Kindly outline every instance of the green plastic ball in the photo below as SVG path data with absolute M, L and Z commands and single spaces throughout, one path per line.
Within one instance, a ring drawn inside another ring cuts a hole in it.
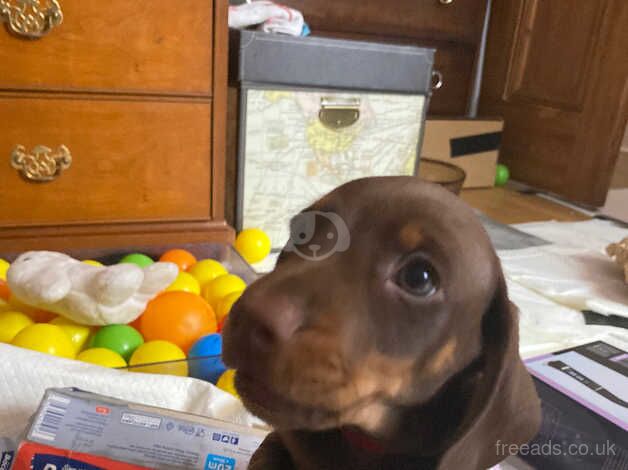
M 154 260 L 148 256 L 144 254 L 138 253 L 134 253 L 124 256 L 118 263 L 128 263 L 135 264 L 142 268 L 146 267 L 154 263 Z
M 498 186 L 502 186 L 506 184 L 509 179 L 510 175 L 509 171 L 507 166 L 503 164 L 497 164 L 496 168 L 495 185 Z
M 105 326 L 98 330 L 94 336 L 89 348 L 105 348 L 114 351 L 124 358 L 127 362 L 135 350 L 145 342 L 142 336 L 135 328 L 128 325 L 115 324 Z

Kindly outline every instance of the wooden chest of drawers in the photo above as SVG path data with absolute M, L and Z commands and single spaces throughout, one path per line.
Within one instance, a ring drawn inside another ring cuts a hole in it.
M 94 0 L 0 0 L 0 18 L 6 28 L 0 28 L 0 252 L 38 248 L 60 249 L 71 247 L 103 246 L 208 241 L 232 241 L 233 231 L 224 221 L 227 19 L 227 0 L 112 0 L 105 2 Z

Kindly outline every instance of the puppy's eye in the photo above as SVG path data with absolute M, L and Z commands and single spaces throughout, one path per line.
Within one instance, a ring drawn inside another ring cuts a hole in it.
M 425 260 L 419 259 L 415 259 L 406 264 L 398 273 L 396 281 L 398 285 L 409 293 L 416 296 L 425 297 L 432 295 L 438 288 L 438 277 L 434 268 L 430 263 Z

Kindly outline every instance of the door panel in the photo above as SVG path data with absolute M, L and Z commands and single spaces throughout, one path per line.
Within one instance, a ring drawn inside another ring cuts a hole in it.
M 503 115 L 505 123 L 500 159 L 509 166 L 513 178 L 588 205 L 603 205 L 610 182 L 628 112 L 628 27 L 628 2 L 621 0 L 603 0 L 596 2 L 569 0 L 550 2 L 535 0 L 517 0 L 509 2 L 493 2 L 480 107 L 480 112 L 487 115 Z
M 564 16 L 564 9 L 539 0 L 525 0 L 522 6 L 521 18 L 515 35 L 514 48 L 506 91 L 506 100 L 528 101 L 564 109 L 581 110 L 587 68 L 599 35 L 599 25 L 604 9 L 598 6 L 607 2 L 583 2 L 579 0 L 562 0 L 563 8 L 578 13 Z M 562 73 L 566 69 L 570 73 Z

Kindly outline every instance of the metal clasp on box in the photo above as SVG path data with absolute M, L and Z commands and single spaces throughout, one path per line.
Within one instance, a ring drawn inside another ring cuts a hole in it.
M 360 117 L 360 106 L 361 102 L 360 98 L 347 98 L 325 97 L 321 97 L 321 108 L 319 111 L 319 119 L 324 126 L 332 130 L 336 130 L 348 127 L 356 123 Z

